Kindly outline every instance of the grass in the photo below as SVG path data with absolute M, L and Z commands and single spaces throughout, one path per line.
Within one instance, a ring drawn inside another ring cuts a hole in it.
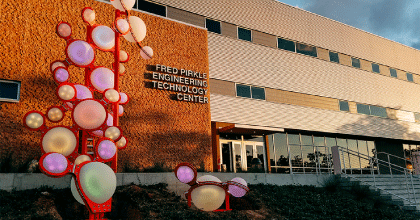
M 167 190 L 167 185 L 161 184 L 148 186 L 138 185 L 118 186 L 113 198 L 112 211 L 104 216 L 110 219 L 213 219 L 321 219 L 370 219 L 398 219 L 413 220 L 419 217 L 413 213 L 402 210 L 398 207 L 379 202 L 372 197 L 359 198 L 354 192 L 342 190 L 328 191 L 324 187 L 303 186 L 280 186 L 259 184 L 250 186 L 250 192 L 244 198 L 237 198 L 231 197 L 231 206 L 234 210 L 230 212 L 203 212 L 193 207 L 188 207 L 186 200 Z M 61 189 L 42 188 L 38 189 L 8 192 L 0 190 L 0 219 L 86 219 L 88 213 L 84 206 L 75 201 L 69 189 Z

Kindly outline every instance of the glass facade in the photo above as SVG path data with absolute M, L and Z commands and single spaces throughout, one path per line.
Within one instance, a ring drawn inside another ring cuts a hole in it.
M 0 80 L 0 101 L 17 102 L 20 100 L 20 87 L 21 83 L 17 81 L 4 80 Z
M 413 82 L 414 81 L 413 78 L 413 74 L 409 73 L 406 73 L 407 79 L 407 81 Z
M 221 34 L 221 26 L 220 22 L 209 19 L 206 19 L 206 27 L 208 31 L 216 33 Z
M 355 58 L 352 58 L 352 66 L 358 68 L 360 68 L 360 60 Z
M 379 65 L 377 64 L 372 63 L 372 71 L 376 73 L 380 73 Z
M 339 105 L 340 111 L 349 111 L 349 106 L 348 102 L 344 101 L 339 101 Z
M 273 173 L 312 173 L 316 174 L 323 173 L 332 173 L 332 159 L 331 146 L 340 146 L 352 152 L 352 155 L 341 155 L 341 166 L 346 168 L 349 172 L 356 173 L 366 173 L 371 171 L 370 166 L 372 160 L 364 159 L 363 158 L 375 157 L 375 146 L 373 141 L 329 137 L 313 135 L 281 133 L 277 133 L 268 136 L 271 171 Z
M 280 38 L 278 38 L 278 48 L 281 49 L 287 50 L 290 51 L 295 52 L 295 42 L 287 40 Z
M 397 71 L 394 69 L 390 68 L 390 76 L 393 77 L 397 78 Z
M 329 53 L 330 61 L 333 62 L 339 63 L 339 57 L 338 53 L 330 52 Z
M 156 4 L 148 1 L 142 0 L 138 0 L 133 7 L 133 9 L 137 9 L 151 13 L 165 17 L 166 17 L 166 7 L 162 5 Z
M 238 27 L 238 38 L 244 40 L 248 41 L 252 41 L 251 32 L 251 30 L 246 29 Z
M 316 47 L 303 44 L 299 43 L 297 43 L 296 46 L 296 52 L 299 53 L 315 57 L 317 56 L 317 52 Z

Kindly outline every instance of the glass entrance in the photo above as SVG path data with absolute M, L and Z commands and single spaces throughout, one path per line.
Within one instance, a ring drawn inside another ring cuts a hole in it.
M 222 166 L 222 170 L 225 170 L 227 172 L 264 172 L 266 166 L 264 146 L 264 142 L 244 141 L 240 141 L 220 140 L 221 156 Z M 223 168 L 226 167 L 226 169 Z

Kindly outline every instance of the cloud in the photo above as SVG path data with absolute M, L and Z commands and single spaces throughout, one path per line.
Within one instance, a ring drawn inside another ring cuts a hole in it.
M 420 16 L 416 12 L 420 9 L 420 5 L 418 2 L 407 0 L 303 0 L 302 8 L 306 10 L 332 19 L 383 37 L 390 39 L 415 48 L 420 49 L 420 41 L 418 40 L 420 37 Z

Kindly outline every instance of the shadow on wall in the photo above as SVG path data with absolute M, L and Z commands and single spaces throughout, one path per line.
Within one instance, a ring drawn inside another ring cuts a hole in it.
M 357 135 L 371 137 L 376 137 L 379 139 L 375 139 L 375 148 L 377 153 L 384 152 L 397 156 L 401 158 L 405 158 L 403 147 L 403 143 L 407 143 L 420 144 L 420 124 L 415 123 L 382 118 L 373 116 L 362 116 L 364 117 L 353 123 L 344 125 L 337 129 L 337 133 L 346 134 Z M 405 161 L 402 159 L 394 158 L 390 157 L 390 162 L 401 167 L 406 167 Z M 386 174 L 390 173 L 389 168 L 384 166 L 379 166 L 381 174 Z M 377 158 L 384 161 L 388 161 L 388 156 L 385 154 L 378 154 Z M 418 130 L 418 132 L 414 131 Z

